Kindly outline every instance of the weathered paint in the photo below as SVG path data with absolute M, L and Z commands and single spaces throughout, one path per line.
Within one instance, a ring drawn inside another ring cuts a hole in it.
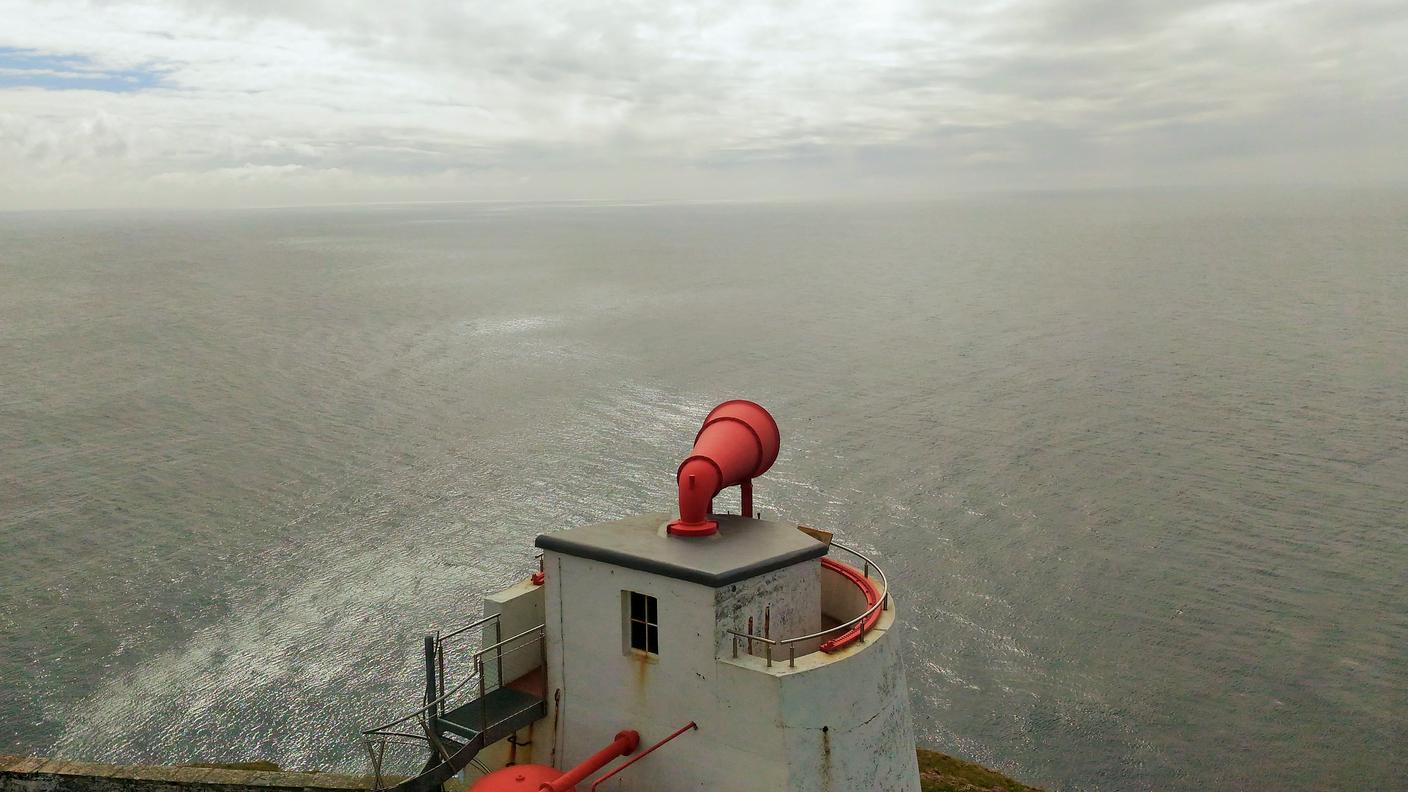
M 716 649 L 715 588 L 548 551 L 545 557 L 548 566 L 549 688 L 561 688 L 558 766 L 570 765 L 608 741 L 622 728 L 636 729 L 647 743 L 657 741 L 691 720 L 699 727 L 629 769 L 603 789 L 668 790 L 777 787 L 786 777 L 776 759 L 783 747 L 768 702 L 758 703 L 751 674 L 740 688 L 717 673 Z M 623 645 L 621 591 L 636 591 L 658 598 L 660 657 L 643 659 Z
M 750 617 L 757 628 L 755 634 L 761 634 L 765 614 L 770 616 L 769 630 L 774 638 L 794 637 L 814 633 L 821 629 L 821 584 L 820 563 L 811 561 L 776 570 L 714 590 L 714 612 L 716 639 L 715 655 L 732 654 L 733 638 L 726 630 L 746 632 Z M 764 644 L 755 641 L 752 653 L 761 657 L 766 653 Z M 815 650 L 815 641 L 808 647 L 798 646 L 799 653 Z M 739 653 L 747 651 L 746 640 L 739 643 Z M 773 660 L 786 660 L 785 650 Z
M 759 625 L 768 612 L 772 636 L 785 637 L 819 630 L 824 599 L 820 566 L 814 559 L 716 588 L 549 550 L 545 555 L 547 575 L 545 613 L 548 626 L 548 690 L 561 690 L 557 763 L 560 767 L 580 760 L 625 728 L 637 729 L 646 742 L 658 740 L 691 720 L 699 727 L 604 785 L 602 789 L 662 792 L 727 789 L 850 790 L 909 792 L 920 789 L 908 703 L 893 610 L 887 611 L 863 642 L 829 655 L 809 650 L 790 668 L 784 651 L 768 669 L 760 644 L 734 658 L 728 629 L 743 629 L 750 617 Z M 629 649 L 623 631 L 622 591 L 636 591 L 658 598 L 660 655 L 648 658 Z M 835 591 L 834 607 L 844 607 L 844 595 Z
M 866 640 L 833 654 L 815 653 L 798 658 L 795 669 L 776 662 L 770 670 L 755 656 L 726 661 L 777 681 L 778 720 L 784 736 L 788 780 L 785 788 L 799 792 L 824 792 L 862 789 L 889 792 L 919 790 L 918 763 L 909 748 L 914 742 L 898 631 L 894 630 L 895 611 L 884 612 L 876 627 L 866 634 Z

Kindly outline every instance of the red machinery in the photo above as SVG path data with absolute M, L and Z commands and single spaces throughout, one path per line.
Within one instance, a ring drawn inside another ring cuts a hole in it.
M 471 787 L 470 792 L 574 792 L 575 785 L 599 770 L 618 757 L 630 755 L 639 746 L 639 734 L 633 730 L 625 730 L 618 733 L 613 742 L 568 771 L 562 772 L 551 767 L 530 764 L 508 766 L 492 772 L 480 779 Z
M 731 400 L 718 405 L 708 414 L 696 439 L 690 456 L 683 461 L 677 472 L 679 519 L 669 524 L 668 530 L 671 535 L 694 537 L 709 536 L 717 531 L 717 522 L 709 519 L 713 499 L 723 488 L 737 484 L 741 487 L 742 514 L 747 517 L 754 516 L 752 504 L 752 479 L 765 473 L 776 459 L 780 446 L 780 434 L 776 423 L 766 409 L 753 402 L 745 400 Z

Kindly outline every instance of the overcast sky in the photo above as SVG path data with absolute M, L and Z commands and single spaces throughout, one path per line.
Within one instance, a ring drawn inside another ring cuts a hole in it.
M 991 188 L 1078 188 L 1154 184 L 1380 183 L 1408 181 L 1408 0 L 1221 2 L 1179 0 L 747 1 L 721 3 L 377 0 L 97 3 L 0 1 L 0 208 L 148 205 L 269 205 L 396 200 L 722 198 L 924 194 Z

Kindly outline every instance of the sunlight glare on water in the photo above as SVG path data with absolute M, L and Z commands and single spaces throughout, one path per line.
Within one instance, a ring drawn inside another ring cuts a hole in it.
M 356 730 L 419 702 L 419 635 L 478 615 L 480 594 L 527 573 L 535 533 L 672 506 L 672 475 L 707 409 L 739 395 L 765 403 L 782 424 L 782 455 L 756 491 L 763 510 L 835 531 L 885 563 L 907 625 L 908 673 L 920 741 L 1056 789 L 1404 788 L 1408 701 L 1408 267 L 1408 195 L 1364 192 L 1305 197 L 1168 193 L 1005 197 L 889 205 L 435 206 L 165 214 L 0 214 L 0 529 L 6 564 L 0 623 L 0 751 L 126 762 L 269 759 L 289 767 L 363 771 Z

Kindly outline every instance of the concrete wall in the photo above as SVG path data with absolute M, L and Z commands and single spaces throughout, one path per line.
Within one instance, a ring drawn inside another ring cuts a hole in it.
M 93 763 L 50 760 L 34 757 L 0 756 L 0 792 L 277 792 L 283 790 L 290 792 L 340 792 L 369 789 L 371 785 L 365 778 L 337 775 L 156 766 L 119 766 Z
M 499 614 L 497 636 L 493 625 L 485 626 L 481 646 L 486 647 L 543 624 L 545 620 L 544 586 L 534 586 L 530 580 L 524 580 L 508 588 L 484 597 L 484 616 Z M 525 638 L 506 645 L 502 657 L 504 682 L 516 680 L 541 665 L 542 652 L 538 642 Z M 491 683 L 498 680 L 494 662 L 489 662 L 497 656 L 491 653 L 485 656 L 487 679 Z
M 768 636 L 777 639 L 811 634 L 820 630 L 822 594 L 820 562 L 810 561 L 760 575 L 715 590 L 716 655 L 732 655 L 733 638 L 727 631 L 747 632 L 749 618 L 753 620 L 753 635 L 764 635 L 765 614 L 769 625 Z M 765 644 L 754 643 L 753 655 L 764 656 Z M 798 645 L 798 652 L 804 653 L 816 650 L 816 641 L 807 646 Z M 740 641 L 739 652 L 747 652 L 747 641 Z
M 898 631 L 892 630 L 894 615 L 892 610 L 866 636 L 866 641 L 829 656 L 831 662 L 781 677 L 782 718 L 787 724 L 787 751 L 791 780 L 790 789 L 799 792 L 865 789 L 887 792 L 919 790 L 917 761 L 911 747 L 915 742 L 909 708 L 909 693 L 901 657 L 902 644 Z
M 782 788 L 799 792 L 839 792 L 862 789 L 875 792 L 916 792 L 920 789 L 916 756 L 911 749 L 914 739 L 898 631 L 894 630 L 895 614 L 893 610 L 884 612 L 877 626 L 866 634 L 866 640 L 833 654 L 816 653 L 798 657 L 794 668 L 776 661 L 770 670 L 757 657 L 742 657 L 724 663 L 776 682 L 777 722 L 787 726 L 778 730 L 783 734 L 788 778 Z
M 507 739 L 502 740 L 485 747 L 475 758 L 478 763 L 483 765 L 491 771 L 499 769 L 510 764 L 549 764 L 548 736 L 551 722 L 550 718 L 540 720 L 515 733 L 518 745 L 511 745 Z M 485 774 L 472 764 L 460 772 L 459 777 L 465 784 L 467 788 Z
M 608 743 L 621 728 L 639 730 L 644 745 L 651 744 L 692 720 L 698 724 L 698 731 L 689 732 L 602 786 L 601 790 L 658 790 L 662 792 L 729 789 L 783 789 L 784 776 L 782 731 L 776 721 L 776 688 L 765 678 L 731 669 L 723 676 L 716 658 L 715 588 L 560 554 L 546 552 L 548 629 L 558 639 L 549 642 L 549 698 L 561 689 L 555 766 L 567 768 Z M 623 649 L 622 590 L 652 595 L 658 599 L 660 654 L 656 659 Z M 570 655 L 564 664 L 563 647 L 570 647 Z
M 620 729 L 635 728 L 648 746 L 691 720 L 700 726 L 601 786 L 610 792 L 785 789 L 806 792 L 918 792 L 919 783 L 906 686 L 892 611 L 887 611 L 863 642 L 831 655 L 814 652 L 797 657 L 795 668 L 778 656 L 770 669 L 760 656 L 732 656 L 732 643 L 724 628 L 745 628 L 749 614 L 760 633 L 763 607 L 771 605 L 773 636 L 786 637 L 820 630 L 823 577 L 819 563 L 807 562 L 718 589 L 549 551 L 546 555 L 546 614 L 549 630 L 549 699 L 560 689 L 555 765 L 565 769 L 608 743 Z M 639 592 L 658 598 L 660 655 L 652 659 L 624 648 L 622 590 Z M 540 747 L 534 757 L 545 760 Z
M 545 586 L 534 586 L 528 578 L 503 590 L 486 596 L 483 615 L 499 614 L 499 634 L 505 639 L 546 622 Z M 514 734 L 519 745 L 512 745 L 505 739 L 486 747 L 475 759 L 493 771 L 510 763 L 548 763 L 548 754 L 545 745 L 551 721 L 547 719 L 540 720 Z M 518 650 L 504 655 L 504 679 L 510 682 L 540 666 L 543 652 L 536 641 L 521 640 L 508 647 L 520 646 Z M 470 784 L 483 774 L 471 765 L 461 773 L 461 778 Z M 483 631 L 481 646 L 490 646 L 497 642 L 491 626 Z M 496 663 L 486 660 L 487 681 L 497 679 Z
M 869 606 L 864 592 L 853 582 L 840 573 L 821 566 L 821 612 L 839 623 L 844 623 L 861 615 Z

